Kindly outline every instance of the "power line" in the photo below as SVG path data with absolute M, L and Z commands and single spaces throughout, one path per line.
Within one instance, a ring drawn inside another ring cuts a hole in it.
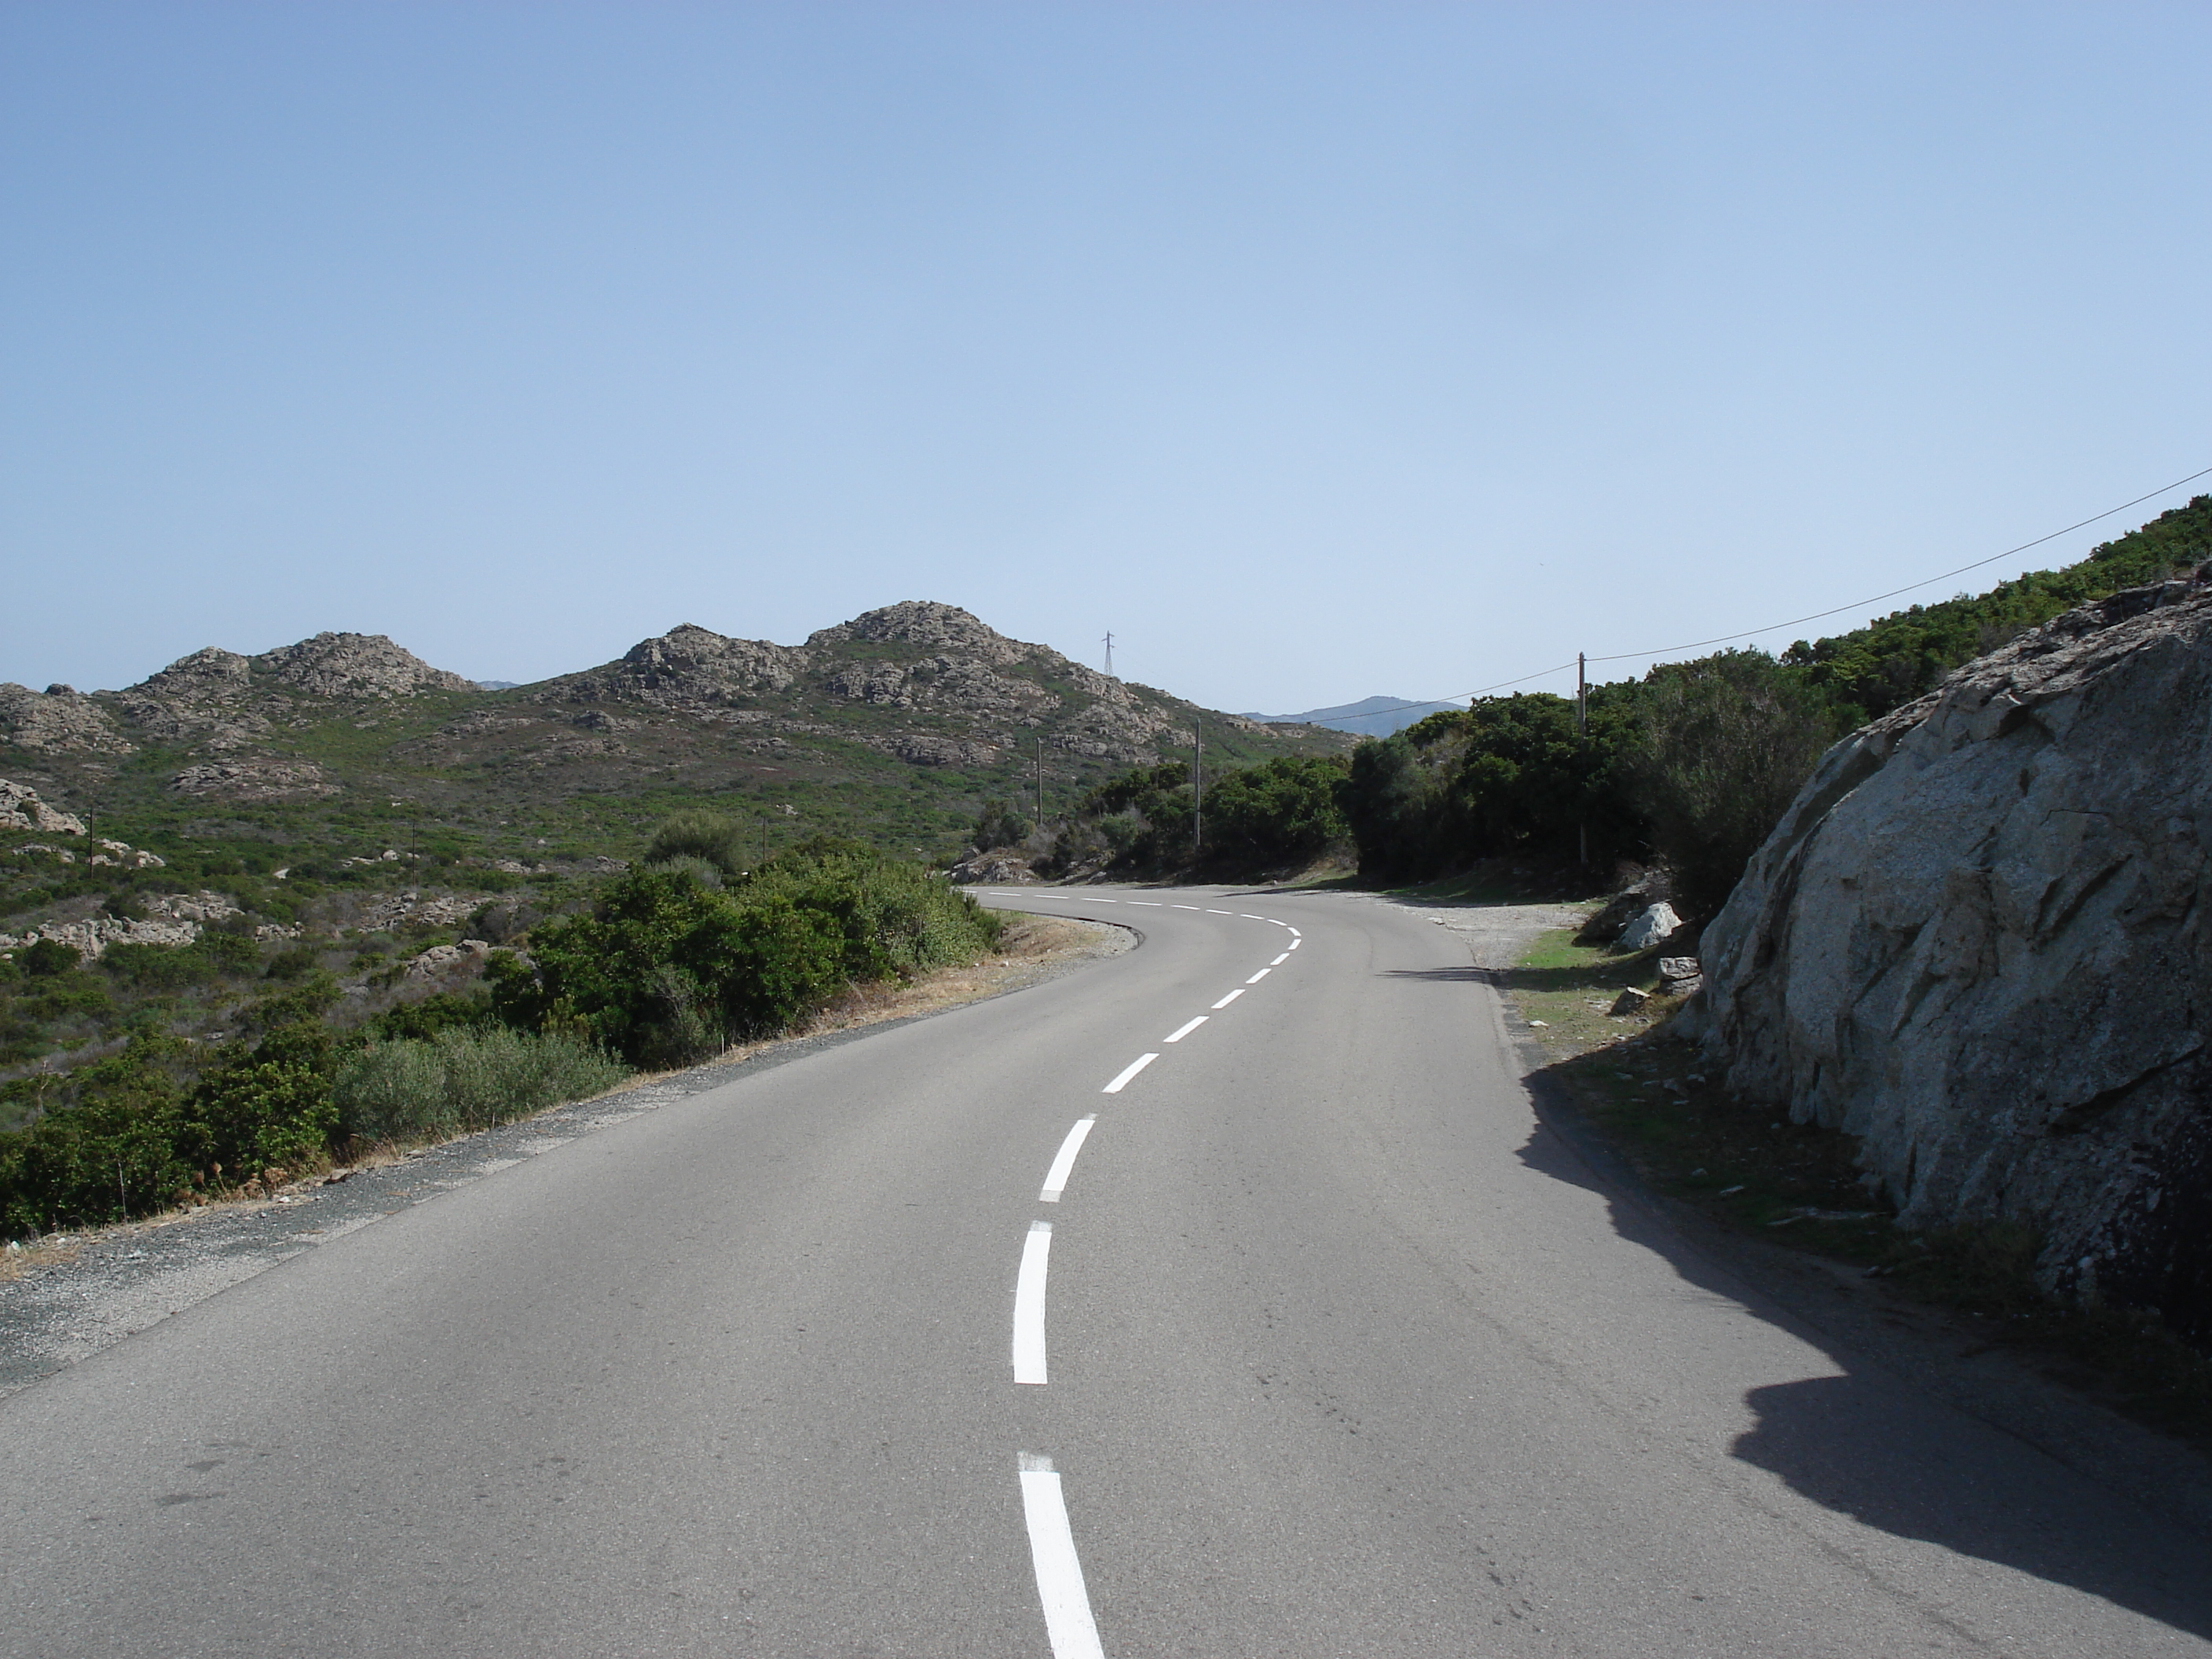
M 1860 609 L 2013 556 L 2212 474 L 2210 466 L 2116 507 L 2002 552 L 1881 594 L 1788 621 L 1689 643 L 1588 658 L 1588 662 L 1597 663 L 1653 657 L 1746 639 Z M 1482 687 L 1453 698 L 1407 702 L 1364 712 L 1360 718 L 1450 702 L 1462 702 L 1577 667 L 1576 659 L 1563 664 Z

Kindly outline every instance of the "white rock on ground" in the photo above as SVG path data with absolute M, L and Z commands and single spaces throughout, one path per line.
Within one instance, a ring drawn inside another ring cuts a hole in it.
M 1670 905 L 1662 901 L 1650 905 L 1642 911 L 1620 934 L 1616 943 L 1621 950 L 1632 952 L 1646 949 L 1665 939 L 1680 926 L 1680 919 Z

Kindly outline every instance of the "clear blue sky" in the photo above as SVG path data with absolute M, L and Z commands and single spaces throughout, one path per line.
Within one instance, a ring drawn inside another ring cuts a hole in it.
M 387 633 L 441 666 L 528 680 L 603 661 L 681 622 L 787 642 L 877 605 L 928 597 L 1094 662 L 1110 627 L 1120 672 L 1220 708 L 1290 710 L 1377 693 L 1440 698 L 1572 657 L 1668 646 L 1844 603 L 2010 546 L 2212 463 L 2212 7 L 1111 4 L 0 3 L 0 679 L 118 687 L 205 643 L 257 652 L 326 628 Z M 1986 574 L 2063 562 L 2187 490 Z

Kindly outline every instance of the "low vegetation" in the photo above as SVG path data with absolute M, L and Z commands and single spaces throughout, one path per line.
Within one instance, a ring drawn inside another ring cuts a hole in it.
M 684 835 L 656 841 L 657 858 L 608 883 L 592 909 L 534 932 L 529 966 L 510 958 L 492 967 L 492 1007 L 511 1026 L 570 1032 L 646 1066 L 674 1066 L 702 1058 L 730 1042 L 781 1030 L 822 1006 L 846 984 L 909 977 L 920 970 L 974 958 L 994 946 L 1000 920 L 918 866 L 890 860 L 860 843 L 823 837 L 799 845 L 754 871 L 737 867 L 741 853 L 698 833 L 696 822 Z
M 678 1066 L 784 1030 L 862 988 L 987 956 L 1000 939 L 1001 921 L 924 870 L 853 842 L 818 836 L 761 861 L 748 859 L 742 826 L 694 811 L 664 822 L 636 866 L 598 878 L 530 881 L 470 900 L 409 890 L 368 902 L 304 884 L 272 895 L 240 873 L 222 891 L 239 905 L 188 945 L 112 943 L 94 962 L 43 938 L 0 962 L 0 1027 L 14 1043 L 14 1076 L 0 1073 L 0 1230 L 16 1236 L 131 1218 L 223 1193 L 254 1195 L 371 1146 L 466 1133 L 613 1086 L 634 1066 Z M 447 977 L 424 969 L 460 931 L 505 948 L 447 952 Z M 413 925 L 392 918 L 419 912 L 452 920 Z

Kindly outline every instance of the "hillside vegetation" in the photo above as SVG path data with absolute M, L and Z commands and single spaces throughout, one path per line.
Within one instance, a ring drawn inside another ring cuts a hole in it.
M 1318 728 L 1265 726 L 1099 673 L 1043 647 L 1007 639 L 956 606 L 907 601 L 819 631 L 799 647 L 735 638 L 690 624 L 638 644 L 617 660 L 533 684 L 490 691 L 423 662 L 384 637 L 332 633 L 253 657 L 209 647 L 118 692 L 0 685 L 0 778 L 15 780 L 108 836 L 161 855 L 178 884 L 233 868 L 264 879 L 283 868 L 291 882 L 413 884 L 426 877 L 483 888 L 477 874 L 589 873 L 633 857 L 666 816 L 708 809 L 739 822 L 752 860 L 825 833 L 853 836 L 906 856 L 951 861 L 984 800 L 996 794 L 1033 802 L 1040 780 L 1054 810 L 1115 773 L 1181 753 L 1196 731 L 1224 764 L 1349 750 L 1354 738 Z M 359 859 L 405 866 L 364 874 Z M 27 914 L 9 894 L 1 917 Z
M 569 888 L 551 912 L 495 900 L 470 919 L 482 932 L 505 932 L 522 950 L 426 945 L 414 931 L 411 961 L 391 961 L 404 920 L 369 933 L 316 927 L 310 944 L 210 929 L 188 945 L 107 945 L 96 958 L 46 938 L 0 957 L 0 1002 L 20 1032 L 59 1013 L 72 1020 L 74 1066 L 15 1069 L 0 1098 L 0 1228 L 15 1235 L 140 1216 L 213 1194 L 257 1194 L 369 1145 L 474 1130 L 611 1086 L 632 1066 L 678 1066 L 709 1057 L 732 1041 L 778 1034 L 847 989 L 978 958 L 998 942 L 1000 920 L 922 869 L 853 842 L 819 837 L 743 868 L 738 825 L 696 814 L 672 821 L 634 868 Z
M 1738 650 L 1654 667 L 1643 678 L 1590 687 L 1586 733 L 1578 733 L 1573 700 L 1542 693 L 1483 699 L 1468 710 L 1433 715 L 1401 733 L 1358 747 L 1339 799 L 1365 876 L 1390 882 L 1425 878 L 1504 854 L 1567 863 L 1587 848 L 1592 866 L 1608 871 L 1618 860 L 1666 859 L 1674 871 L 1679 902 L 1705 915 L 1717 908 L 1826 747 L 1852 729 L 1933 690 L 1952 671 L 2074 606 L 2212 560 L 2212 496 L 2199 496 L 2060 570 L 2029 574 L 1980 594 L 1902 610 L 1842 635 L 1796 643 L 1778 657 Z

